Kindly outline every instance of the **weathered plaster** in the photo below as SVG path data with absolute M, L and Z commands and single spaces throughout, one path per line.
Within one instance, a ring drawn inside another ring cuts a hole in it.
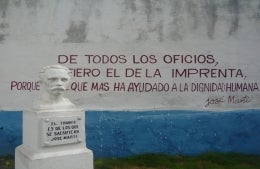
M 82 0 L 62 1 L 56 0 L 52 1 L 34 0 L 2 0 L 0 3 L 0 23 L 10 24 L 5 30 L 8 34 L 0 30 L 1 38 L 2 42 L 20 37 L 24 40 L 32 40 L 36 37 L 34 35 L 41 36 L 41 39 L 51 39 L 51 41 L 69 43 L 105 42 L 108 39 L 123 42 L 128 42 L 154 40 L 161 42 L 166 40 L 171 41 L 181 41 L 194 36 L 202 37 L 205 39 L 210 39 L 230 37 L 234 36 L 239 31 L 259 24 L 260 3 L 259 0 L 244 1 L 242 0 L 223 0 L 219 1 L 209 0 L 203 0 L 199 1 L 191 0 L 163 0 L 159 2 L 154 0 L 109 1 L 97 0 Z M 24 23 L 22 31 L 20 28 L 22 23 Z M 132 36 L 124 36 L 130 34 Z
M 239 5 L 239 1 L 237 0 L 230 0 L 229 2 L 229 6 L 228 6 L 231 17 L 231 24 L 230 26 L 229 35 L 231 35 L 237 31 L 239 27 L 239 19 L 240 21 L 239 14 L 239 9 L 240 11 Z
M 210 39 L 213 39 L 214 38 L 215 28 L 217 20 L 218 15 L 217 14 L 217 8 L 216 1 L 212 0 L 206 0 L 205 3 L 206 14 L 207 28 L 207 34 Z
M 9 1 L 10 0 L 1 0 L 0 3 L 0 15 L 3 19 L 4 18 L 6 17 L 6 13 L 8 9 Z
M 82 21 L 78 23 L 76 23 L 72 21 L 72 24 L 71 22 L 70 26 L 66 32 L 67 36 L 67 38 L 62 42 L 69 43 L 80 43 L 85 42 L 86 36 L 87 36 L 86 33 L 86 28 L 87 24 L 83 21 Z

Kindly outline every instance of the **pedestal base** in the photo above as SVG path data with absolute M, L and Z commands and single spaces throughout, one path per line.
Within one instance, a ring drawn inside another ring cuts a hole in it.
M 15 169 L 93 169 L 93 154 L 91 150 L 87 149 L 83 149 L 67 150 L 55 152 L 41 152 L 37 153 L 33 152 L 25 146 L 21 145 L 21 146 L 17 147 L 15 151 Z

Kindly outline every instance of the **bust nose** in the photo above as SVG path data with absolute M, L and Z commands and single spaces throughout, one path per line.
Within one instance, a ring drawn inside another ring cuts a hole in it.
M 58 86 L 62 86 L 63 83 L 61 79 L 57 79 L 56 85 Z

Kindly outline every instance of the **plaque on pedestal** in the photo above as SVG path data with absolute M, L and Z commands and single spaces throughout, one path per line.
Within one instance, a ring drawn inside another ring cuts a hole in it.
M 17 147 L 15 151 L 15 168 L 18 169 L 93 169 L 93 155 L 92 151 L 86 148 L 85 135 L 85 114 L 84 110 L 78 108 L 67 99 L 63 97 L 63 94 L 66 90 L 66 85 L 70 79 L 69 70 L 65 67 L 58 65 L 52 65 L 44 68 L 40 74 L 41 82 L 46 92 L 42 97 L 33 104 L 33 108 L 23 112 L 23 144 Z

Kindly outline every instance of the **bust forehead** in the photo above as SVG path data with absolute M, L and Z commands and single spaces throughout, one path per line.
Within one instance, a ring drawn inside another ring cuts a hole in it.
M 51 77 L 63 77 L 70 78 L 70 73 L 69 69 L 63 66 L 59 65 L 51 65 L 53 66 L 48 66 L 43 68 L 40 73 L 40 79 L 43 79 Z
M 46 70 L 44 74 L 45 74 L 45 76 L 49 78 L 52 77 L 64 77 L 69 78 L 69 76 L 68 72 L 63 69 L 50 69 Z

